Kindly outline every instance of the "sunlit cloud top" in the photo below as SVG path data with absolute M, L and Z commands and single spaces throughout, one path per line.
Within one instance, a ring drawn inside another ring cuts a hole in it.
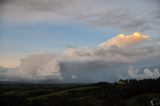
M 124 47 L 138 44 L 143 42 L 144 41 L 149 39 L 150 37 L 151 36 L 142 35 L 141 33 L 137 32 L 133 33 L 132 35 L 128 35 L 120 34 L 116 36 L 111 39 L 106 41 L 98 46 L 102 47 L 100 48 L 106 48 L 112 46 Z

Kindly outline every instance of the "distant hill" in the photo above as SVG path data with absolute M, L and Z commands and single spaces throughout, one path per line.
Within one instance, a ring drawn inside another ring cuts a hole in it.
M 1 83 L 0 88 L 0 102 L 1 106 L 137 106 L 151 106 L 150 101 L 155 98 L 159 98 L 160 96 L 160 78 L 156 79 L 151 79 L 137 80 L 133 79 L 127 80 L 121 80 L 118 82 L 113 83 L 103 82 L 95 83 L 91 84 L 28 84 L 17 84 L 13 83 L 11 84 L 7 84 Z

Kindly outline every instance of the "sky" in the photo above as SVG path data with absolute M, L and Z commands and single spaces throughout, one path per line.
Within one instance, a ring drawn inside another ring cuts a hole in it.
M 42 81 L 65 82 L 88 82 L 107 81 L 112 82 L 120 79 L 133 78 L 139 79 L 146 78 L 156 78 L 160 76 L 160 39 L 159 35 L 160 31 L 160 14 L 159 0 L 85 0 L 2 0 L 0 4 L 0 80 L 13 80 Z

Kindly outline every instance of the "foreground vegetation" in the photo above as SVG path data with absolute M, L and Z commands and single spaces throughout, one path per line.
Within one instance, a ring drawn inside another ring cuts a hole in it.
M 0 84 L 0 105 L 3 106 L 137 106 L 151 106 L 150 102 L 152 98 L 159 98 L 160 96 L 160 78 L 158 79 L 147 79 L 136 81 L 138 80 L 120 80 L 119 82 L 113 83 L 101 82 L 93 84 L 4 84 Z

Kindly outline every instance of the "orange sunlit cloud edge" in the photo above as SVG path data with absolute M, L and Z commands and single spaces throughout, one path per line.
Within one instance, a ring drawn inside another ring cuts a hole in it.
M 136 32 L 130 35 L 128 35 L 120 34 L 116 36 L 111 39 L 106 41 L 98 46 L 102 47 L 100 48 L 106 48 L 111 46 L 124 47 L 131 45 L 135 45 L 143 42 L 149 39 L 150 37 L 151 36 L 143 35 L 139 32 Z

